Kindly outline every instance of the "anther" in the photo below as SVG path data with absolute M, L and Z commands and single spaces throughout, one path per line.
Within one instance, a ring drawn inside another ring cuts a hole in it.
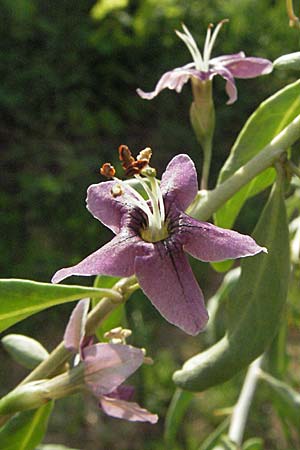
M 115 170 L 113 166 L 109 163 L 104 163 L 101 168 L 100 171 L 101 175 L 105 176 L 107 178 L 113 178 L 115 175 Z

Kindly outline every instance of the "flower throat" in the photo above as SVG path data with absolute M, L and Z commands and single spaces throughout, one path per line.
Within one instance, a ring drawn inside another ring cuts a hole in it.
M 141 151 L 136 159 L 132 156 L 130 149 L 125 145 L 120 145 L 119 150 L 119 158 L 122 162 L 122 166 L 125 172 L 125 176 L 129 177 L 133 177 L 139 182 L 143 189 L 145 194 L 145 198 L 129 184 L 115 177 L 115 168 L 109 163 L 104 163 L 99 172 L 107 178 L 111 178 L 117 182 L 112 188 L 111 193 L 113 197 L 117 197 L 123 195 L 128 203 L 142 211 L 146 217 L 147 221 L 146 225 L 141 227 L 139 232 L 143 240 L 150 242 L 157 242 L 163 240 L 169 236 L 168 225 L 166 220 L 164 203 L 160 187 L 156 175 L 156 170 L 148 165 L 152 155 L 152 150 L 148 147 Z M 129 191 L 131 195 L 127 195 Z

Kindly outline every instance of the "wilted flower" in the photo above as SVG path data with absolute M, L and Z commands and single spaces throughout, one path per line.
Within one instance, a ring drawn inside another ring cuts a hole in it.
M 212 34 L 212 25 L 209 25 L 205 41 L 204 49 L 202 55 L 193 37 L 185 25 L 183 25 L 183 32 L 176 31 L 177 35 L 182 39 L 188 48 L 193 58 L 193 62 L 165 73 L 160 79 L 153 92 L 147 93 L 137 88 L 137 92 L 143 99 L 152 99 L 162 90 L 166 88 L 173 89 L 177 92 L 181 92 L 183 85 L 190 79 L 194 79 L 200 81 L 212 80 L 215 75 L 219 75 L 225 79 L 226 83 L 226 91 L 229 97 L 228 104 L 235 102 L 237 98 L 237 90 L 234 78 L 251 78 L 270 73 L 272 70 L 272 63 L 267 59 L 252 57 L 246 57 L 244 52 L 211 58 L 212 49 L 220 29 L 226 20 L 222 20 L 216 27 Z
M 131 421 L 147 421 L 153 423 L 157 422 L 158 416 L 140 407 L 137 403 L 129 402 L 132 396 L 134 389 L 130 386 L 119 386 L 144 363 L 144 352 L 140 349 L 124 344 L 103 343 L 91 344 L 85 335 L 85 325 L 90 301 L 86 299 L 79 302 L 73 311 L 65 331 L 64 338 L 65 347 L 70 351 L 78 353 L 84 368 L 84 378 L 85 384 L 99 400 L 99 404 L 105 413 L 111 416 L 125 419 Z
M 208 318 L 202 293 L 193 274 L 185 252 L 203 261 L 217 261 L 253 255 L 266 250 L 258 245 L 251 237 L 217 227 L 209 223 L 199 221 L 183 213 L 196 196 L 198 187 L 196 170 L 192 160 L 184 153 L 172 159 L 162 177 L 160 185 L 153 175 L 153 169 L 147 168 L 143 171 L 151 174 L 144 177 L 135 175 L 145 190 L 147 201 L 127 183 L 115 180 L 92 185 L 88 188 L 87 207 L 94 216 L 113 231 L 116 235 L 111 241 L 76 265 L 72 267 L 61 269 L 53 277 L 53 282 L 58 282 L 72 275 L 95 275 L 99 274 L 126 277 L 135 274 L 142 290 L 165 318 L 188 333 L 194 335 L 204 328 Z

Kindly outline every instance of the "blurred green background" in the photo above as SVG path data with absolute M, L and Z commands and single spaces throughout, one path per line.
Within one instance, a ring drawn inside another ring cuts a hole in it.
M 173 32 L 185 22 L 202 48 L 208 23 L 227 18 L 231 21 L 223 27 L 214 49 L 214 56 L 244 50 L 247 55 L 266 57 L 272 60 L 283 54 L 299 50 L 299 32 L 288 27 L 284 0 L 101 0 L 97 3 L 89 0 L 0 0 L 0 91 L 1 187 L 0 196 L 1 226 L 0 261 L 2 277 L 28 278 L 47 282 L 58 268 L 75 263 L 108 240 L 112 234 L 94 220 L 85 208 L 86 187 L 90 184 L 100 182 L 99 168 L 103 162 L 117 160 L 117 147 L 122 143 L 129 145 L 134 153 L 149 145 L 154 151 L 152 162 L 160 174 L 170 158 L 180 152 L 187 152 L 201 171 L 201 153 L 189 124 L 190 87 L 186 85 L 181 94 L 166 90 L 150 102 L 140 99 L 134 90 L 138 87 L 150 92 L 163 72 L 191 61 L 187 48 Z M 166 323 L 140 294 L 129 302 L 129 323 L 135 330 L 134 344 L 148 347 L 157 361 L 154 367 L 145 369 L 136 377 L 141 401 L 151 409 L 164 416 L 173 390 L 171 375 L 184 358 L 198 351 L 201 345 L 200 338 L 183 337 L 182 333 Z M 158 426 L 122 424 L 97 413 L 94 399 L 87 399 L 83 412 L 80 396 L 64 401 L 52 422 L 47 440 L 84 449 L 162 449 L 163 417 Z M 261 101 L 289 82 L 296 79 L 297 73 L 277 73 L 252 80 L 238 80 L 239 99 L 233 106 L 227 106 L 223 79 L 214 79 L 214 95 L 217 112 L 217 122 L 211 178 L 212 186 L 243 123 Z M 212 410 L 233 404 L 236 398 L 235 381 L 199 397 L 181 431 L 182 448 L 195 449 L 220 420 Z M 38 315 L 12 329 L 38 338 L 50 349 L 60 341 L 71 305 Z M 10 362 L 1 350 L 1 389 L 2 394 L 23 376 L 23 371 Z M 206 296 L 213 293 L 220 279 L 208 266 L 197 263 L 193 264 Z M 236 225 L 241 231 L 251 233 L 258 214 L 256 200 L 248 203 Z M 267 435 L 268 448 L 283 448 L 280 431 L 274 432 L 272 421 L 277 420 L 269 413 L 271 431 Z M 258 420 L 265 417 L 265 410 L 258 409 L 254 418 L 254 434 L 266 430 Z M 9 381 L 4 376 L 8 369 L 11 375 Z

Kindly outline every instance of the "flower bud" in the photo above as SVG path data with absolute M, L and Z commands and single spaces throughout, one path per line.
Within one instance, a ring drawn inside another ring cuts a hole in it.
M 212 81 L 210 80 L 202 81 L 192 77 L 192 87 L 194 100 L 191 106 L 190 113 L 190 117 L 192 125 L 198 141 L 204 149 L 207 147 L 207 142 L 211 143 L 215 126 L 215 113 L 212 95 Z
M 18 334 L 10 334 L 1 339 L 1 341 L 5 349 L 13 359 L 15 361 L 28 369 L 33 369 L 45 359 L 47 358 L 49 354 L 45 348 L 37 341 L 31 338 L 24 335 Z
M 80 364 L 68 372 L 67 372 L 48 380 L 47 379 L 35 381 L 19 386 L 3 397 L 0 401 L 0 415 L 12 414 L 21 411 L 37 408 L 43 405 L 49 401 L 65 397 L 73 394 L 85 388 L 84 373 L 84 368 L 82 364 Z
M 296 52 L 288 54 L 282 56 L 278 58 L 273 62 L 273 66 L 275 69 L 284 70 L 300 70 L 300 52 Z

